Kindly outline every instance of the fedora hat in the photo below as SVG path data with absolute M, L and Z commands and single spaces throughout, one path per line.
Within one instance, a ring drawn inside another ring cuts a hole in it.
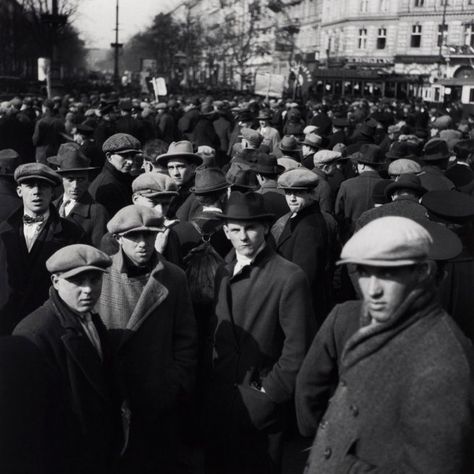
M 247 165 L 241 162 L 236 162 L 232 162 L 230 167 L 226 174 L 226 179 L 229 185 L 249 190 L 257 190 L 260 186 L 257 179 L 256 172 Z
M 223 213 L 220 217 L 227 220 L 240 220 L 244 221 L 259 220 L 272 220 L 275 215 L 268 212 L 264 205 L 264 200 L 262 195 L 254 192 L 243 193 L 236 191 L 231 193 Z
M 156 158 L 156 163 L 162 166 L 166 166 L 170 160 L 179 158 L 184 159 L 189 162 L 198 165 L 202 164 L 203 161 L 201 157 L 194 152 L 192 142 L 185 140 L 176 142 L 172 142 L 169 146 L 167 153 L 161 155 Z
M 388 152 L 385 154 L 386 158 L 390 159 L 391 160 L 396 160 L 402 158 L 404 158 L 410 155 L 409 145 L 405 142 L 401 142 L 397 141 L 393 143 L 392 143 L 390 147 Z
M 274 175 L 283 173 L 285 169 L 283 166 L 279 165 L 275 156 L 264 153 L 255 153 L 256 162 L 251 165 L 252 169 L 257 173 L 267 175 Z
M 280 144 L 278 146 L 279 149 L 284 152 L 290 151 L 298 151 L 300 148 L 299 143 L 295 136 L 293 135 L 285 135 L 281 140 Z
M 394 191 L 402 189 L 409 189 L 417 192 L 419 196 L 423 195 L 426 191 L 426 190 L 421 184 L 419 177 L 414 174 L 404 174 L 400 175 L 398 179 L 387 186 L 385 190 L 385 194 L 387 198 L 391 196 Z
M 434 161 L 448 159 L 450 155 L 447 143 L 441 139 L 433 139 L 428 141 L 425 146 L 423 150 L 423 154 L 422 159 L 425 161 Z
M 69 148 L 64 151 L 62 155 L 58 157 L 58 167 L 57 172 L 60 174 L 71 172 L 79 172 L 77 171 L 85 172 L 93 170 L 98 168 L 89 166 L 90 164 L 90 160 L 78 150 L 73 148 Z
M 15 170 L 21 163 L 21 159 L 19 155 L 15 150 L 11 149 L 2 149 L 0 152 L 0 176 L 13 176 Z
M 356 161 L 359 163 L 366 164 L 370 166 L 375 166 L 383 164 L 385 161 L 385 157 L 382 149 L 378 145 L 372 144 L 363 144 L 360 148 L 359 152 L 360 154 Z
M 316 149 L 322 147 L 323 143 L 323 137 L 320 136 L 315 133 L 310 133 L 305 136 L 304 140 L 300 142 L 302 146 L 303 145 L 309 146 Z
M 201 166 L 196 169 L 195 180 L 195 186 L 191 190 L 195 194 L 200 195 L 222 190 L 227 189 L 229 185 L 223 172 L 219 168 L 215 167 L 209 167 Z

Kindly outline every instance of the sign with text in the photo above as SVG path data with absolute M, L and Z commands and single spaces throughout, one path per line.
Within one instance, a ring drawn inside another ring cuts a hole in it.
M 256 74 L 255 81 L 255 94 L 264 96 L 281 98 L 282 96 L 285 85 L 285 78 L 283 75 L 275 74 L 270 74 Z

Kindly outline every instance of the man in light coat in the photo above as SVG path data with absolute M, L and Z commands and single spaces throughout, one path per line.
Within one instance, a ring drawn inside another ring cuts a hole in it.
M 417 223 L 404 217 L 388 216 L 370 222 L 352 237 L 343 248 L 340 263 L 349 263 L 357 265 L 359 287 L 363 296 L 363 301 L 350 301 L 336 307 L 328 317 L 320 332 L 332 327 L 336 362 L 320 372 L 320 384 L 327 384 L 327 397 L 333 395 L 325 413 L 317 415 L 320 421 L 305 473 L 341 473 L 384 472 L 461 474 L 473 472 L 472 459 L 474 388 L 473 358 L 472 347 L 451 318 L 440 306 L 436 297 L 436 266 L 429 258 L 434 242 L 429 232 Z M 314 344 L 300 373 L 308 375 L 307 364 L 315 363 L 317 348 Z M 316 409 L 321 406 L 321 400 L 308 394 L 308 402 Z M 300 374 L 298 379 L 297 401 L 303 385 Z M 327 360 L 325 349 L 321 348 L 318 358 Z

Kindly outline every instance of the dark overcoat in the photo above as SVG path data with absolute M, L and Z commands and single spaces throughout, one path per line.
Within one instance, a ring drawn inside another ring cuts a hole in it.
M 120 173 L 113 165 L 106 161 L 100 173 L 89 186 L 89 192 L 93 200 L 103 205 L 112 218 L 121 208 L 132 204 L 132 191 L 131 184 L 134 178 L 127 173 Z
M 276 439 L 283 432 L 285 408 L 292 398 L 296 376 L 311 338 L 312 316 L 310 292 L 304 272 L 296 265 L 284 259 L 268 245 L 255 258 L 254 263 L 232 276 L 236 260 L 231 260 L 217 277 L 216 318 L 213 347 L 213 361 L 211 375 L 207 388 L 207 398 L 206 425 L 209 431 L 209 459 L 218 472 L 239 472 L 278 472 L 279 458 L 281 450 Z M 261 392 L 257 387 L 262 387 L 266 393 Z
M 6 219 L 17 209 L 21 206 L 22 202 L 18 195 L 16 191 L 16 186 L 12 178 L 0 176 L 0 221 L 4 221 Z
M 159 466 L 169 473 L 170 463 L 176 463 L 178 430 L 182 427 L 182 417 L 193 389 L 197 359 L 197 331 L 185 274 L 181 269 L 158 256 L 158 261 L 139 297 L 137 305 L 124 315 L 128 322 L 124 324 L 122 315 L 127 309 L 127 293 L 136 285 L 127 274 L 122 250 L 112 257 L 113 262 L 108 274 L 104 274 L 101 298 L 98 305 L 98 309 L 111 337 L 120 380 L 131 411 L 130 442 L 123 461 L 123 472 L 156 472 Z
M 438 305 L 432 296 L 420 289 L 409 294 L 390 322 L 368 327 L 361 317 L 358 330 L 346 341 L 342 354 L 338 347 L 338 384 L 330 403 L 319 425 L 306 470 L 306 474 L 353 472 L 383 472 L 465 474 L 473 472 L 472 457 L 474 391 L 473 348 L 451 318 Z M 358 306 L 351 302 L 334 309 L 343 314 L 331 319 L 337 331 L 346 331 L 346 324 L 338 324 L 338 319 L 359 318 L 362 313 L 361 302 Z
M 23 206 L 0 225 L 0 268 L 5 270 L 8 284 L 0 288 L 0 334 L 5 335 L 9 334 L 24 316 L 30 313 L 46 301 L 50 284 L 50 276 L 46 268 L 46 260 L 59 249 L 72 244 L 85 242 L 84 231 L 79 226 L 64 219 L 60 218 L 55 208 L 51 205 L 49 219 L 38 236 L 30 252 L 28 252 L 23 233 Z
M 330 302 L 328 299 L 329 291 L 328 287 L 332 282 L 327 279 L 328 259 L 330 252 L 330 248 L 327 225 L 317 202 L 305 208 L 294 217 L 287 220 L 284 228 L 276 243 L 276 251 L 284 258 L 298 265 L 305 273 L 309 283 L 313 300 L 313 309 L 319 326 L 329 311 Z
M 276 182 L 272 181 L 268 181 L 263 183 L 261 187 L 257 192 L 263 195 L 265 209 L 269 212 L 274 215 L 274 219 L 277 220 L 278 219 L 289 211 L 288 205 L 286 200 L 284 191 L 278 188 Z
M 111 472 L 114 455 L 118 455 L 121 425 L 119 400 L 114 399 L 114 386 L 111 367 L 111 355 L 109 349 L 106 330 L 98 315 L 94 314 L 92 318 L 101 342 L 102 358 L 87 336 L 78 318 L 60 298 L 55 290 L 51 289 L 50 298 L 39 308 L 24 319 L 14 330 L 14 335 L 24 336 L 35 344 L 46 359 L 49 376 L 56 390 L 55 397 L 56 405 L 50 420 L 50 430 L 56 433 L 55 442 L 49 449 L 53 449 L 63 465 L 61 473 L 88 474 L 101 474 Z

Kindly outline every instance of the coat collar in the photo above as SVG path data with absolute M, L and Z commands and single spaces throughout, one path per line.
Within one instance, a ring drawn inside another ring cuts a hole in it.
M 84 218 L 90 217 L 91 213 L 91 206 L 93 202 L 92 198 L 87 191 L 76 203 L 68 215 L 74 214 L 78 215 Z M 59 209 L 64 199 L 64 194 L 54 201 L 55 208 Z
M 277 244 L 278 247 L 282 245 L 286 241 L 290 238 L 294 229 L 298 224 L 300 222 L 309 216 L 317 214 L 320 214 L 320 210 L 319 203 L 315 201 L 309 206 L 305 208 L 294 217 L 287 220 L 279 238 Z
M 122 173 L 115 168 L 108 160 L 106 160 L 103 167 L 103 172 L 107 173 L 113 176 L 113 178 L 117 180 L 128 184 L 132 182 L 133 181 L 133 177 L 127 173 Z

